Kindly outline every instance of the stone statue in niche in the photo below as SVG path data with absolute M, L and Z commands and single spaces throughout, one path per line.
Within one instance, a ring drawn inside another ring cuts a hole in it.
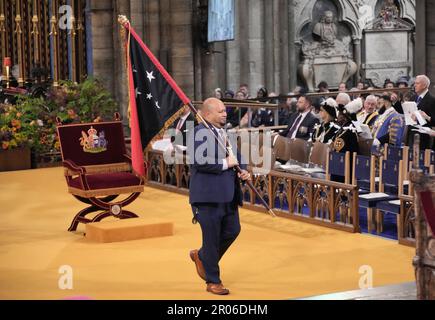
M 334 17 L 332 11 L 326 11 L 323 18 L 314 26 L 313 33 L 315 39 L 319 39 L 322 43 L 322 45 L 327 46 L 334 46 L 337 35 L 337 27 L 334 22 Z
M 352 54 L 349 50 L 351 39 L 348 35 L 341 40 L 337 38 L 338 33 L 337 26 L 334 21 L 334 16 L 332 11 L 325 11 L 324 15 L 318 23 L 316 23 L 312 31 L 314 40 L 313 42 L 306 42 L 302 40 L 302 52 L 305 57 L 341 55 L 352 58 Z
M 378 23 L 378 28 L 386 29 L 389 28 L 395 28 L 396 24 L 395 22 L 399 16 L 399 10 L 395 3 L 394 4 L 394 0 L 386 0 L 379 14 L 380 21 Z
M 397 6 L 395 5 L 394 0 L 386 0 L 384 5 L 380 12 L 380 16 L 386 21 L 391 21 L 399 16 L 399 10 Z
M 311 91 L 322 81 L 326 81 L 331 88 L 338 87 L 339 83 L 345 82 L 357 72 L 357 64 L 352 60 L 351 43 L 351 36 L 345 36 L 342 40 L 338 39 L 338 28 L 334 20 L 334 16 L 333 12 L 328 10 L 324 12 L 323 16 L 318 23 L 315 24 L 312 31 L 314 41 L 305 41 L 301 40 L 303 60 L 299 67 L 299 71 L 302 77 Z

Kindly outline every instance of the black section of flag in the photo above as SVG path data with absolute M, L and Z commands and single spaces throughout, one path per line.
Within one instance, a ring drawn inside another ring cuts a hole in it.
M 177 113 L 183 105 L 181 100 L 148 56 L 136 39 L 132 36 L 130 40 L 130 54 L 135 94 L 129 99 L 135 99 L 136 103 L 142 146 L 145 149 L 152 140 L 164 127 L 167 121 Z

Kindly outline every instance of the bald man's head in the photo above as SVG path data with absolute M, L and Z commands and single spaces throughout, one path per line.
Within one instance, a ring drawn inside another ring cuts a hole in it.
M 209 98 L 203 102 L 203 105 L 201 109 L 201 114 L 204 118 L 207 121 L 213 125 L 218 128 L 223 128 L 226 124 L 227 113 L 226 112 L 226 108 L 223 102 L 216 98 Z

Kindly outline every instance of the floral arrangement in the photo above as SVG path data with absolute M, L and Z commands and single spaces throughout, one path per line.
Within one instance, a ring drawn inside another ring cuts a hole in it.
M 8 105 L 0 105 L 0 145 L 2 150 L 8 150 L 21 147 L 28 146 L 31 142 L 31 137 L 36 130 L 36 123 L 30 124 L 31 120 L 19 110 L 16 106 Z
M 1 148 L 6 150 L 24 146 L 30 146 L 35 154 L 53 153 L 59 150 L 59 144 L 56 131 L 56 117 L 59 117 L 63 124 L 86 122 L 97 122 L 114 118 L 113 114 L 118 110 L 117 104 L 106 89 L 97 80 L 90 78 L 79 84 L 67 81 L 62 83 L 59 87 L 50 89 L 45 97 L 36 98 L 29 96 L 22 96 L 18 98 L 16 105 L 0 105 L 0 128 Z

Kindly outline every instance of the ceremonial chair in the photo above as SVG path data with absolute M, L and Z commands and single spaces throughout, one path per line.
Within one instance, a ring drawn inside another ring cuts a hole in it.
M 403 186 L 403 192 L 407 193 L 409 186 L 409 181 L 407 178 L 407 167 L 409 156 L 409 146 L 398 147 L 385 144 L 384 149 L 384 160 L 386 160 L 398 162 L 402 161 L 401 168 L 401 182 Z M 397 193 L 397 186 L 386 185 L 384 190 L 388 193 Z
M 342 153 L 335 152 L 331 151 L 332 152 L 328 152 L 326 171 L 326 179 L 332 181 L 350 184 L 350 152 Z M 346 220 L 351 218 L 351 212 L 350 208 L 344 210 L 340 209 L 339 211 L 340 217 L 340 222 L 345 222 Z M 337 195 L 341 201 L 346 201 L 350 196 L 348 192 L 344 191 L 338 191 Z
M 302 139 L 296 138 L 297 139 L 290 140 L 289 148 L 290 154 L 290 159 L 294 160 L 300 163 L 308 163 L 310 151 L 311 149 L 311 145 L 312 144 L 307 141 Z
M 351 172 L 350 167 L 350 152 L 343 153 L 333 152 L 329 152 L 327 164 L 326 169 L 326 176 L 327 180 L 332 180 L 340 182 L 344 182 L 346 184 L 350 184 L 351 180 L 350 173 Z
M 393 191 L 393 187 L 397 187 L 401 170 L 399 167 L 399 163 L 394 161 L 384 160 L 382 156 L 379 161 L 379 177 L 378 192 L 376 192 L 375 177 L 374 169 L 375 163 L 373 155 L 371 159 L 370 189 L 370 193 L 361 194 L 359 198 L 359 206 L 363 208 L 367 208 L 367 212 L 368 232 L 370 233 L 374 226 L 373 221 L 378 221 L 377 225 L 379 234 L 382 230 L 381 218 L 382 216 L 380 212 L 376 210 L 376 217 L 373 217 L 378 204 L 383 201 L 392 203 L 393 201 L 397 202 L 398 196 L 397 188 L 395 193 L 391 193 L 385 192 L 387 186 L 391 187 Z M 362 175 L 361 168 L 355 165 L 354 171 L 356 171 L 355 176 Z
M 359 187 L 359 194 L 365 194 L 377 191 L 376 190 L 375 181 L 375 166 L 376 158 L 374 155 L 370 156 L 357 155 L 357 152 L 353 153 L 353 157 L 352 184 Z
M 388 145 L 389 144 L 385 144 L 384 149 L 384 159 L 386 160 L 395 161 L 399 161 L 405 159 L 409 157 L 409 147 L 407 146 L 400 147 Z
M 367 156 L 371 156 L 371 151 L 373 143 L 373 139 L 366 139 L 360 138 L 358 139 L 359 151 L 360 155 Z
M 435 160 L 431 165 L 431 160 L 433 152 L 434 151 L 428 150 L 420 150 L 418 157 L 419 164 L 418 166 L 422 171 L 427 173 L 431 171 L 431 166 L 433 171 L 433 165 L 435 164 Z M 413 150 L 409 150 L 408 159 L 406 165 L 404 162 L 405 170 L 405 174 L 404 178 L 409 184 L 408 190 L 405 194 L 413 195 L 414 191 L 414 187 L 411 181 L 410 180 L 409 173 L 412 169 L 414 166 L 414 154 Z
M 377 232 L 379 233 L 383 231 L 383 213 L 392 213 L 397 215 L 401 214 L 400 213 L 400 202 L 399 197 L 403 192 L 403 160 L 398 161 L 385 160 L 381 159 L 379 191 L 383 193 L 384 191 L 391 199 L 385 199 L 376 203 L 376 208 Z M 397 219 L 399 219 L 398 215 Z
M 287 162 L 290 158 L 290 140 L 287 138 L 278 135 L 273 146 L 273 152 L 277 160 L 278 159 Z
M 317 165 L 323 167 L 321 168 L 326 168 L 327 161 L 328 157 L 329 145 L 316 141 L 313 145 L 311 151 L 309 159 L 309 162 Z
M 122 208 L 134 201 L 144 189 L 144 179 L 132 172 L 131 159 L 127 156 L 122 124 L 118 112 L 113 122 L 89 123 L 62 125 L 61 120 L 57 117 L 57 130 L 60 144 L 65 176 L 69 192 L 78 200 L 90 205 L 76 214 L 68 230 L 75 231 L 79 223 L 97 222 L 107 217 L 113 216 L 122 219 L 137 217 L 137 215 Z M 113 202 L 120 194 L 130 194 L 125 199 L 117 202 Z M 98 212 L 93 218 L 86 217 L 88 214 Z
M 398 175 L 390 175 L 396 169 L 392 169 L 393 164 L 384 161 L 382 168 L 382 179 L 380 184 L 381 192 L 385 191 L 387 186 L 392 184 L 397 185 L 389 189 L 397 190 L 394 196 L 397 194 L 399 196 L 404 194 L 408 194 L 410 189 L 409 185 L 405 184 L 404 177 L 404 172 L 403 168 L 405 161 L 400 159 L 399 164 L 399 170 Z M 378 232 L 382 231 L 383 221 L 382 213 L 392 213 L 398 215 L 397 220 L 397 224 L 399 227 L 399 216 L 401 213 L 401 205 L 400 200 L 389 200 L 378 202 L 376 206 L 377 212 L 378 227 L 379 231 Z M 421 168 L 424 175 L 429 175 L 429 167 L 422 166 Z M 384 174 L 388 170 L 390 174 Z M 385 179 L 386 183 L 383 183 Z

